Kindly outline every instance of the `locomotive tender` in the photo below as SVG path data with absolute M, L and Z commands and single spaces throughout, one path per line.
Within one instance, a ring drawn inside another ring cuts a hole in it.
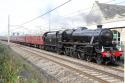
M 44 45 L 44 49 L 47 50 L 55 51 L 61 54 L 67 55 L 68 56 L 75 57 L 81 59 L 83 59 L 89 61 L 95 61 L 100 64 L 101 63 L 107 63 L 111 62 L 114 63 L 120 60 L 120 56 L 122 56 L 122 52 L 117 49 L 115 44 L 112 43 L 113 38 L 113 34 L 111 30 L 109 29 L 104 29 L 99 27 L 97 29 L 91 30 L 93 29 L 88 29 L 85 27 L 81 27 L 77 29 L 69 29 L 62 31 L 57 31 L 47 32 L 43 35 Z

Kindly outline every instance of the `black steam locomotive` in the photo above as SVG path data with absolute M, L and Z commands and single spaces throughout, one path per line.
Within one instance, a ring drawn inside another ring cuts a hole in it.
M 122 55 L 121 51 L 120 51 L 116 48 L 115 44 L 112 43 L 113 38 L 113 34 L 111 30 L 109 29 L 103 29 L 99 27 L 99 28 L 92 30 L 85 27 L 81 27 L 77 29 L 68 29 L 63 31 L 59 31 L 47 32 L 43 35 L 44 41 L 44 49 L 46 50 L 59 52 L 57 53 L 62 54 L 69 56 L 74 57 L 81 59 L 83 59 L 89 61 L 96 61 L 98 63 L 104 63 L 113 62 L 113 63 L 119 60 L 120 60 L 120 56 Z

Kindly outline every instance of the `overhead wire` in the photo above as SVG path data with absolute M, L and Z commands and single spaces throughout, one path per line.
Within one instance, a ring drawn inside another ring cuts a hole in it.
M 18 27 L 18 28 L 15 29 L 25 28 L 24 27 L 20 27 L 21 26 L 31 22 L 45 15 L 51 13 L 53 11 L 65 5 L 66 4 L 73 0 L 69 0 L 51 10 L 50 10 L 41 15 L 34 18 L 19 25 L 16 25 L 16 27 Z M 83 9 L 83 11 L 90 9 L 90 8 L 85 8 L 85 9 Z M 110 0 L 110 1 L 108 1 L 108 3 L 114 1 L 114 0 Z M 14 28 L 13 30 L 15 30 Z M 107 3 L 107 2 L 106 2 Z M 19 27 L 18 26 L 19 26 Z
M 19 25 L 18 26 L 20 27 L 16 28 L 17 29 L 24 28 L 19 26 L 21 26 L 25 24 L 29 23 L 41 17 L 46 15 L 47 14 L 48 14 L 57 9 L 63 6 L 73 0 L 69 0 L 60 5 L 56 7 L 51 10 L 48 11 L 43 14 L 32 19 L 23 23 Z M 17 25 L 15 26 L 17 27 Z
M 50 13 L 55 10 L 63 6 L 73 0 L 69 0 L 60 5 L 51 10 L 48 11 L 43 14 L 32 19 L 23 23 L 17 26 L 21 26 L 29 23 L 45 15 Z M 116 0 L 111 0 L 107 2 L 105 2 L 105 4 L 108 3 L 115 1 Z M 125 2 L 125 1 L 121 1 L 123 2 L 115 3 L 116 4 L 120 4 Z M 87 9 L 91 9 L 90 8 L 86 8 L 81 11 L 86 11 Z M 22 27 L 18 28 L 15 29 L 17 29 L 24 28 Z M 93 7 L 92 5 L 92 7 L 91 10 Z M 79 11 L 80 11 L 80 10 L 79 9 Z
M 48 11 L 43 14 L 32 19 L 21 24 L 19 25 L 23 25 L 31 22 L 47 14 L 48 14 L 53 11 L 63 6 L 73 0 L 69 0 L 60 5 L 56 7 L 51 10 Z

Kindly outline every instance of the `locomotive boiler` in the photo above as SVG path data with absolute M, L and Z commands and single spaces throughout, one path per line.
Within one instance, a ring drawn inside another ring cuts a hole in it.
M 82 59 L 89 61 L 96 61 L 98 63 L 106 63 L 113 62 L 113 63 L 119 60 L 121 55 L 122 55 L 122 52 L 118 50 L 114 44 L 112 42 L 113 38 L 113 34 L 111 30 L 109 29 L 98 28 L 96 29 L 88 29 L 85 27 L 81 27 L 77 29 L 69 29 L 62 31 L 48 32 L 45 37 L 45 48 L 47 48 L 47 50 L 53 50 L 58 52 L 59 53 L 64 54 L 68 56 L 74 57 Z M 51 35 L 52 34 L 54 35 Z M 47 41 L 48 40 L 50 41 Z
M 108 45 L 112 43 L 113 36 L 112 32 L 108 29 L 101 29 L 91 30 L 84 28 L 86 29 L 82 28 L 81 29 L 77 29 L 77 30 L 73 32 L 72 37 L 74 41 L 79 41 L 83 43 L 85 42 L 88 43 L 92 43 L 90 44 L 95 43 L 99 43 L 103 45 Z

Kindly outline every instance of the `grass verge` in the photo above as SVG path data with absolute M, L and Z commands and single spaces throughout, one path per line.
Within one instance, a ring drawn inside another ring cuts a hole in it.
M 11 50 L 12 49 L 7 46 L 2 44 L 0 44 L 0 83 L 41 83 L 42 81 L 42 79 L 39 71 L 26 61 L 17 54 Z

